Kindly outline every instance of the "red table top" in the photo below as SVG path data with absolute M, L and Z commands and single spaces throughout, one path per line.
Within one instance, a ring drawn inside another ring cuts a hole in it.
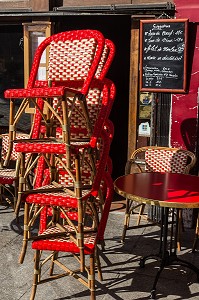
M 136 173 L 122 176 L 116 179 L 114 183 L 115 191 L 119 194 L 129 199 L 135 200 L 140 202 L 149 203 L 155 205 L 167 207 L 186 208 L 199 208 L 199 177 L 191 175 L 168 173 Z

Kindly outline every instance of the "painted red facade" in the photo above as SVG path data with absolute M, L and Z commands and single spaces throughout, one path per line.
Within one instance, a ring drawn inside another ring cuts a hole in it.
M 176 18 L 189 18 L 188 46 L 188 60 L 187 64 L 188 70 L 188 94 L 173 94 L 172 97 L 171 125 L 171 134 L 170 138 L 172 147 L 179 147 L 187 149 L 195 152 L 197 143 L 198 121 L 198 101 L 199 79 L 199 0 L 175 0 L 176 12 Z

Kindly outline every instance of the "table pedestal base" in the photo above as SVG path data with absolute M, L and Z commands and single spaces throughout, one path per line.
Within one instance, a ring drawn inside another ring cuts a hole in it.
M 174 209 L 172 212 L 172 216 L 170 232 L 170 243 L 169 250 L 166 248 L 168 248 L 168 244 L 167 240 L 168 236 L 168 223 L 169 209 L 167 208 L 162 208 L 161 234 L 160 237 L 160 249 L 158 254 L 150 255 L 145 256 L 140 259 L 140 267 L 144 268 L 146 260 L 152 259 L 159 260 L 160 264 L 159 269 L 154 280 L 153 286 L 151 291 L 151 295 L 150 299 L 155 299 L 156 293 L 156 287 L 157 283 L 162 271 L 163 271 L 166 266 L 173 265 L 180 265 L 188 268 L 194 271 L 197 275 L 197 279 L 199 282 L 199 268 L 198 268 L 191 263 L 182 259 L 179 258 L 176 253 L 177 246 L 177 242 L 178 220 L 178 209 L 176 210 L 176 214 L 174 214 Z M 175 217 L 175 221 L 174 223 L 174 219 Z

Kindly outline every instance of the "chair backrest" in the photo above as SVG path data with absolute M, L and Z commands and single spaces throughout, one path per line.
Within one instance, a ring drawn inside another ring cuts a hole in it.
M 96 71 L 101 58 L 104 47 L 105 40 L 101 32 L 94 30 L 74 30 L 59 33 L 46 38 L 38 47 L 35 54 L 27 87 L 29 89 L 35 87 L 35 82 L 37 78 L 40 61 L 43 54 L 47 47 L 49 52 L 48 69 L 48 81 L 58 84 L 61 83 L 64 87 L 64 82 L 77 81 L 84 81 L 80 92 L 85 95 L 87 94 L 91 81 L 94 77 Z
M 70 131 L 72 139 L 76 139 L 82 137 L 86 138 L 91 136 L 93 130 L 96 132 L 99 127 L 99 119 L 98 122 L 98 126 L 93 126 L 96 122 L 98 113 L 101 108 L 102 89 L 105 83 L 110 91 L 110 98 L 108 103 L 109 107 L 107 110 L 107 114 L 109 114 L 112 107 L 112 103 L 115 97 L 115 93 L 116 93 L 114 84 L 109 80 L 104 78 L 108 71 L 115 55 L 115 45 L 111 40 L 105 39 L 105 44 L 103 50 L 97 70 L 95 74 L 95 78 L 91 81 L 89 89 L 86 96 L 87 116 L 88 117 L 86 120 L 85 115 L 84 106 L 82 106 L 82 100 L 77 97 L 74 102 L 72 97 L 68 97 L 68 109 L 70 116 L 70 122 L 71 126 Z M 82 77 L 77 80 L 65 81 L 53 81 L 51 86 L 61 85 L 65 84 L 69 87 L 73 89 L 81 91 L 83 83 Z M 62 117 L 62 113 L 59 98 L 54 97 L 52 101 L 52 105 L 54 110 Z M 54 119 L 53 124 L 53 128 L 57 127 L 57 137 L 61 138 L 62 129 L 58 127 L 60 127 L 60 123 L 58 119 Z M 49 83 L 46 81 L 35 81 L 35 87 L 46 87 Z M 42 127 L 41 132 L 45 131 L 45 127 Z M 103 93 L 105 94 L 105 88 Z
M 161 172 L 182 173 L 187 174 L 190 170 L 196 163 L 196 159 L 195 155 L 191 152 L 187 150 L 176 148 L 163 147 L 151 146 L 147 146 L 138 149 L 133 152 L 130 159 L 126 165 L 126 173 L 137 172 Z
M 102 55 L 101 56 L 100 63 L 99 61 L 98 67 L 95 74 L 95 78 L 100 79 L 100 80 L 104 79 L 107 74 L 108 71 L 111 65 L 115 55 L 115 51 L 116 51 L 114 43 L 110 40 L 109 39 L 105 39 L 105 43 Z
M 82 137 L 90 139 L 90 145 L 95 148 L 99 136 L 104 125 L 108 119 L 114 102 L 116 93 L 116 89 L 114 83 L 110 80 L 106 79 L 102 80 L 98 80 L 94 79 L 91 84 L 88 94 L 86 98 L 88 112 L 92 130 L 91 132 L 88 131 L 88 127 L 85 120 L 80 103 L 76 102 L 76 108 L 71 115 L 70 124 L 71 122 L 71 141 L 80 139 Z
M 116 93 L 116 88 L 113 82 L 106 78 L 104 80 L 94 79 L 92 80 L 89 91 L 86 97 L 87 108 L 89 116 L 91 127 L 91 131 L 88 131 L 88 127 L 81 104 L 81 100 L 77 99 L 76 98 L 75 105 L 73 103 L 73 97 L 68 97 L 68 108 L 71 112 L 70 117 L 70 140 L 74 142 L 77 141 L 84 141 L 87 139 L 92 147 L 95 147 L 97 139 L 102 129 L 103 125 L 109 117 L 115 99 Z M 62 129 L 58 120 L 54 120 L 54 125 L 56 128 L 56 137 L 60 139 L 62 138 Z M 53 107 L 55 111 L 58 111 L 59 116 L 62 117 L 63 113 L 57 99 L 53 99 Z M 78 81 L 72 84 L 73 88 L 77 89 L 81 86 L 81 82 Z M 41 126 L 40 131 L 45 135 L 45 126 Z
M 111 109 L 113 105 L 116 93 L 116 89 L 114 83 L 110 80 L 107 79 L 101 80 L 94 79 L 91 84 L 91 87 L 88 94 L 86 98 L 87 102 L 88 110 L 91 117 L 91 122 L 93 129 L 91 133 L 88 132 L 85 120 L 82 116 L 81 110 L 81 106 L 78 106 L 78 99 L 75 107 L 78 107 L 74 112 L 71 117 L 71 147 L 77 147 L 83 150 L 80 150 L 81 160 L 81 178 L 84 184 L 90 184 L 94 175 L 92 159 L 97 155 L 99 143 L 99 139 L 102 131 L 105 125 L 111 128 L 109 135 L 113 135 L 113 124 L 112 127 L 108 124 L 111 123 L 108 119 Z M 58 183 L 66 185 L 74 185 L 74 180 L 65 167 L 66 163 L 66 156 L 61 154 L 61 160 L 60 157 L 56 157 L 57 181 Z M 58 126 L 56 134 L 57 138 L 62 138 L 62 129 Z M 110 159 L 108 159 L 109 170 L 112 168 Z M 72 161 L 74 161 L 75 154 L 71 154 Z M 90 148 L 93 148 L 92 153 Z M 74 169 L 73 176 L 75 172 Z M 69 171 L 72 172 L 72 169 Z
M 89 128 L 90 136 L 93 126 L 93 121 L 96 116 L 96 112 L 100 109 L 100 100 L 99 96 L 101 93 L 100 89 L 104 84 L 104 82 L 100 83 L 100 80 L 103 80 L 109 69 L 115 54 L 115 46 L 113 42 L 105 38 L 104 46 L 103 43 L 103 37 L 98 31 L 86 30 L 80 30 L 57 34 L 47 39 L 38 48 L 38 52 L 41 53 L 40 47 L 44 51 L 46 44 L 50 43 L 48 80 L 50 81 L 52 86 L 64 85 L 73 89 L 80 91 L 86 95 L 88 94 L 86 101 L 86 109 L 87 111 L 85 119 L 85 107 L 81 99 L 75 97 L 75 103 L 73 97 L 68 97 L 69 100 L 67 109 L 70 115 L 71 133 L 78 132 L 76 125 L 80 130 L 80 124 L 83 125 L 81 132 L 79 135 L 84 136 L 84 129 Z M 62 117 L 60 99 L 54 97 L 52 101 L 53 109 L 58 113 L 59 117 Z M 60 128 L 60 121 L 53 116 L 52 114 L 53 122 L 49 121 L 47 125 L 51 124 L 54 128 L 58 127 L 57 133 L 63 129 Z M 37 80 L 34 85 L 34 87 L 48 87 L 48 81 Z M 86 69 L 90 68 L 93 72 L 84 70 L 86 64 Z M 31 84 L 33 76 L 31 74 L 29 86 Z M 99 47 L 101 56 L 99 61 Z M 113 88 L 111 88 L 111 96 L 113 93 Z M 46 131 L 42 127 L 41 132 Z M 90 78 L 95 75 L 95 79 Z M 103 46 L 103 52 L 100 50 Z M 98 60 L 94 59 L 98 56 Z M 36 65 L 34 61 L 32 65 Z M 95 56 L 92 62 L 92 57 Z M 35 75 L 34 71 L 33 67 L 33 74 Z M 72 134 L 73 139 L 74 134 Z
M 81 82 L 81 86 L 79 88 L 82 94 L 86 95 L 88 91 L 91 82 L 96 72 L 103 51 L 108 53 L 104 46 L 105 40 L 101 32 L 94 30 L 76 30 L 72 31 L 62 32 L 51 36 L 43 41 L 36 50 L 27 86 L 27 90 L 37 87 L 46 87 L 50 81 L 52 85 L 67 85 L 67 83 L 76 81 Z M 38 71 L 42 56 L 49 54 L 48 61 L 48 81 L 35 82 L 38 78 Z M 6 157 L 6 165 L 7 165 L 11 155 L 11 150 L 14 154 L 14 158 L 18 156 L 16 152 L 12 148 L 14 144 L 10 141 L 18 138 L 12 134 L 13 135 L 9 137 L 9 152 Z M 39 138 L 41 119 L 40 117 L 40 125 L 37 121 L 37 125 L 33 129 L 30 135 L 31 138 Z M 103 64 L 107 66 L 112 58 L 106 60 L 104 58 Z M 23 97 L 23 91 L 19 90 L 19 96 Z M 5 92 L 5 98 L 7 93 L 10 98 L 10 91 Z M 106 49 L 114 49 L 107 46 Z M 15 123 L 12 125 L 13 129 L 16 125 Z M 114 51 L 111 50 L 108 52 L 113 53 Z M 22 112 L 25 107 L 22 110 L 21 106 L 20 108 Z M 19 139 L 23 138 L 22 135 Z

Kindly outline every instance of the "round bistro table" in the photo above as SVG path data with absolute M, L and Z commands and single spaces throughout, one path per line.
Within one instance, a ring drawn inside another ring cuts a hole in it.
M 199 269 L 189 262 L 181 259 L 177 256 L 177 232 L 179 217 L 178 209 L 189 208 L 199 208 L 199 177 L 191 175 L 168 173 L 157 173 L 138 173 L 125 175 L 120 177 L 115 180 L 114 185 L 115 191 L 126 198 L 140 202 L 161 207 L 161 221 L 160 242 L 158 254 L 154 254 L 143 257 L 140 260 L 140 266 L 143 268 L 147 259 L 155 259 L 160 260 L 160 266 L 156 275 L 151 292 L 151 299 L 155 299 L 156 290 L 156 286 L 161 273 L 163 271 L 164 267 L 172 264 L 185 266 L 193 270 L 197 274 L 197 278 L 199 281 Z M 168 244 L 168 233 L 170 233 L 169 246 Z M 169 217 L 172 210 L 171 218 L 171 222 L 169 222 Z M 168 229 L 170 223 L 172 227 L 169 232 Z

